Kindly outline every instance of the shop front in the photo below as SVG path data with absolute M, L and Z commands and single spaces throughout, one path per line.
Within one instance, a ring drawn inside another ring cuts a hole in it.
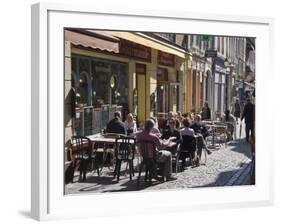
M 227 94 L 228 79 L 228 75 L 226 69 L 224 65 L 224 61 L 222 59 L 216 58 L 214 61 L 213 65 L 214 81 L 214 108 L 215 118 L 222 116 L 224 112 L 227 108 L 227 101 L 229 100 Z
M 158 51 L 158 55 L 157 78 L 157 118 L 162 119 L 166 118 L 169 111 L 176 112 L 183 109 L 182 105 L 180 105 L 181 97 L 182 82 L 179 81 L 182 79 L 182 72 L 180 69 L 180 62 L 176 64 L 176 56 L 171 54 L 165 53 L 161 51 Z M 182 61 L 179 58 L 178 61 Z
M 98 133 L 103 129 L 105 129 L 109 120 L 113 118 L 113 114 L 117 110 L 121 111 L 123 116 L 128 113 L 128 64 L 116 61 L 83 56 L 74 54 L 72 56 L 72 65 L 73 89 L 75 92 L 75 112 L 74 135 L 88 135 Z

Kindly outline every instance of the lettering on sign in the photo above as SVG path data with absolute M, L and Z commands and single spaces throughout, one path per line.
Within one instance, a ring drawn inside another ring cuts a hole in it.
M 122 55 L 127 56 L 133 58 L 139 59 L 151 62 L 151 48 L 141 45 L 136 43 L 121 39 L 120 42 L 120 46 L 119 53 Z
M 158 63 L 161 65 L 170 66 L 174 67 L 175 65 L 175 56 L 171 54 L 165 52 L 159 51 L 158 52 Z
M 136 74 L 145 75 L 146 75 L 146 65 L 144 64 L 136 63 Z

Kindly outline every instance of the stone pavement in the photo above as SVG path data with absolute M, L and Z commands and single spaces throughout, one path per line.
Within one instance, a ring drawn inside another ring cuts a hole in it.
M 207 187 L 223 186 L 244 185 L 250 184 L 250 180 L 249 175 L 251 167 L 251 153 L 250 144 L 244 140 L 244 131 L 242 131 L 242 138 L 229 142 L 225 147 L 223 146 L 216 150 L 212 150 L 212 154 L 207 156 L 207 163 L 198 167 L 187 167 L 184 171 L 174 175 L 175 179 L 164 183 L 154 180 L 151 186 L 149 186 L 143 181 L 140 182 L 140 186 L 138 189 L 136 184 L 137 172 L 131 182 L 129 179 L 129 175 L 121 172 L 119 184 L 113 177 L 113 172 L 105 167 L 102 176 L 98 177 L 96 172 L 92 174 L 89 173 L 85 182 L 78 182 L 78 171 L 75 175 L 74 183 L 67 184 L 65 188 L 65 194 L 86 193 L 117 192 L 121 191 L 144 190 L 175 189 L 184 188 Z M 237 130 L 239 138 L 239 127 Z

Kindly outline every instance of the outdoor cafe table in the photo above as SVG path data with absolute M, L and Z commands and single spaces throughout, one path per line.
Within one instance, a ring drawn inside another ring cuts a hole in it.
M 212 123 L 213 124 L 206 124 L 206 127 L 210 129 L 211 129 L 212 137 L 212 144 L 208 147 L 216 149 L 220 147 L 219 144 L 215 144 L 215 133 L 217 128 L 220 127 L 226 127 L 225 125 Z
M 102 165 L 101 169 L 102 169 L 106 161 L 106 159 L 110 152 L 112 152 L 113 149 L 114 151 L 114 145 L 117 137 L 118 139 L 119 135 L 113 136 L 106 136 L 99 134 L 95 134 L 97 135 L 93 135 L 87 136 L 92 142 L 94 146 L 95 143 L 99 143 L 103 145 L 103 158 Z M 107 147 L 111 145 L 113 145 L 113 147 Z

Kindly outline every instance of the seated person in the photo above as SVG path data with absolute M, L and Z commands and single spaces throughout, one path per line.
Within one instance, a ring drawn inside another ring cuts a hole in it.
M 126 134 L 126 130 L 124 124 L 121 120 L 121 113 L 118 111 L 117 110 L 114 114 L 114 118 L 110 121 L 109 122 L 107 125 L 106 129 L 106 133 L 113 133 L 122 134 Z
M 145 126 L 143 131 L 136 134 L 136 138 L 137 142 L 140 141 L 150 141 L 154 143 L 157 148 L 155 149 L 157 150 L 156 155 L 156 160 L 159 162 L 164 163 L 163 176 L 167 178 L 171 178 L 172 168 L 172 161 L 171 152 L 164 150 L 160 150 L 165 148 L 169 142 L 165 143 L 161 142 L 158 136 L 152 133 L 151 132 L 151 131 L 154 126 L 155 125 L 153 120 L 149 119 L 145 121 Z M 153 158 L 153 148 L 148 148 L 148 153 L 149 158 Z
M 235 118 L 232 114 L 231 115 L 229 110 L 226 110 L 224 116 L 222 117 L 222 121 L 227 123 L 227 135 L 228 141 L 233 140 L 233 135 L 236 123 Z
M 181 140 L 180 133 L 175 127 L 176 125 L 176 120 L 174 119 L 170 119 L 169 122 L 169 128 L 165 130 L 164 130 L 163 134 L 161 138 L 164 139 L 169 139 L 170 137 L 174 137 L 176 138 L 171 141 L 178 142 Z
M 174 113 L 171 111 L 169 112 L 168 113 L 168 119 L 165 120 L 163 124 L 163 130 L 169 129 L 169 120 L 171 119 L 175 119 Z M 180 126 L 180 124 L 178 120 L 176 118 L 176 128 L 178 129 Z
M 184 119 L 183 121 L 184 127 L 185 128 L 180 130 L 181 137 L 184 141 L 184 137 L 182 136 L 188 135 L 186 136 L 191 136 L 196 138 L 196 143 L 195 150 L 197 151 L 192 152 L 192 157 L 196 159 L 196 164 L 198 167 L 201 163 L 202 148 L 206 149 L 207 153 L 210 154 L 211 154 L 206 145 L 205 141 L 203 137 L 200 133 L 196 133 L 191 127 L 190 123 L 188 119 Z M 180 159 L 184 159 L 183 161 L 185 162 L 185 157 L 186 159 L 187 155 L 183 155 Z M 195 155 L 196 152 L 196 157 Z M 197 149 L 196 147 L 197 145 Z
M 196 116 L 195 114 L 194 122 L 191 126 L 191 128 L 196 132 L 194 133 L 198 133 L 201 134 L 204 138 L 205 139 L 209 134 L 209 133 L 206 127 L 202 122 L 201 119 L 201 115 L 197 114 Z
M 177 115 L 177 119 L 179 122 L 179 128 L 183 126 L 182 122 L 184 118 L 180 110 L 179 112 L 178 110 Z
M 136 122 L 133 118 L 133 116 L 130 112 L 127 116 L 127 117 L 124 123 L 126 132 L 127 132 L 127 135 L 131 135 L 135 133 L 137 131 L 137 127 Z
M 183 136 L 190 136 L 196 138 L 194 130 L 190 128 L 191 125 L 189 120 L 190 119 L 186 118 L 183 120 L 183 124 L 184 128 L 180 129 L 180 133 L 182 141 L 182 151 L 187 149 L 183 149 L 184 148 L 188 147 L 191 153 L 191 157 L 193 157 L 189 159 L 193 160 L 195 157 L 196 145 L 194 145 L 194 142 L 187 142 L 184 140 L 188 138 L 184 138 Z M 179 159 L 183 161 L 183 168 L 186 164 L 185 163 L 186 158 L 190 156 L 189 154 L 185 152 L 181 152 L 180 155 Z M 190 139 L 192 139 L 191 137 Z
M 175 119 L 171 119 L 170 121 L 169 119 L 169 129 L 164 130 L 163 133 L 162 137 L 160 138 L 165 139 L 169 139 L 173 137 L 175 138 L 170 141 L 172 141 L 178 143 L 182 142 L 181 141 L 181 137 L 179 132 L 175 127 L 176 123 Z M 177 145 L 175 145 L 175 146 L 171 148 L 172 149 L 168 151 L 171 151 L 174 155 L 177 149 Z

